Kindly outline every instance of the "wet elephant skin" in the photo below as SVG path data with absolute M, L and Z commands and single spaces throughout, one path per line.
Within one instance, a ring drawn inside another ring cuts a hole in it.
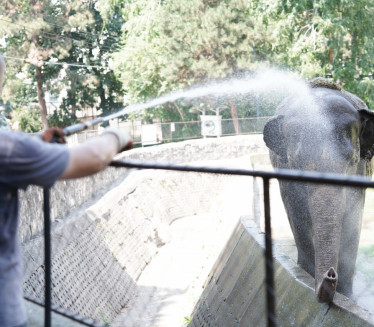
M 280 168 L 371 176 L 374 141 L 374 115 L 361 100 L 348 92 L 322 87 L 310 88 L 308 95 L 293 96 L 288 98 L 277 108 L 275 116 L 268 121 L 264 129 L 264 140 L 270 151 L 270 158 L 274 168 Z M 332 302 L 336 290 L 349 297 L 352 293 L 352 284 L 360 234 L 362 215 L 365 198 L 365 190 L 360 188 L 342 187 L 296 182 L 280 181 L 280 190 L 298 251 L 298 264 L 315 278 L 315 293 L 319 302 Z M 358 102 L 361 108 L 356 108 Z

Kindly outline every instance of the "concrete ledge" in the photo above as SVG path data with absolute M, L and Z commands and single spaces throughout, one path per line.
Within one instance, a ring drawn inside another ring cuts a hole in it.
M 190 327 L 213 326 L 267 326 L 265 290 L 264 236 L 255 225 L 252 219 L 244 218 L 240 222 L 209 276 L 203 293 L 193 312 Z M 275 284 L 276 294 L 276 317 L 278 326 L 374 326 L 374 316 L 342 295 L 336 294 L 333 305 L 319 304 L 315 298 L 313 289 L 314 279 L 299 267 L 275 246 L 274 251 Z

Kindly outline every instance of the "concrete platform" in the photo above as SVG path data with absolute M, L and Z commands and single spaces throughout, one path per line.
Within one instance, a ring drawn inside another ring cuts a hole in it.
M 235 326 L 267 326 L 265 290 L 264 234 L 255 225 L 252 218 L 243 217 L 211 272 L 203 293 L 195 308 L 189 327 L 216 326 L 228 327 Z M 274 249 L 275 282 L 276 302 L 276 317 L 278 326 L 374 326 L 374 316 L 342 295 L 336 293 L 333 304 L 321 304 L 316 301 L 313 288 L 314 284 L 313 278 L 300 268 L 282 251 L 275 244 Z

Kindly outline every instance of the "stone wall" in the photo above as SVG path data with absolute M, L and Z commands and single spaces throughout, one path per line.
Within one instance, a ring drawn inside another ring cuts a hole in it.
M 157 171 L 152 170 L 138 171 L 111 168 L 93 177 L 69 182 L 59 182 L 52 188 L 52 216 L 53 224 L 52 245 L 53 303 L 68 310 L 104 323 L 110 322 L 136 293 L 136 282 L 142 271 L 157 253 L 157 249 L 168 241 L 168 227 L 172 221 L 184 216 L 212 211 L 216 197 L 225 189 L 229 179 L 234 177 L 220 175 Z M 185 162 L 229 159 L 265 151 L 261 135 L 198 140 L 131 150 L 126 154 L 125 158 L 163 162 Z M 25 271 L 24 288 L 26 295 L 43 300 L 44 274 L 42 223 L 42 209 L 41 191 L 35 188 L 31 188 L 21 196 L 22 206 L 21 235 L 24 241 L 23 248 Z

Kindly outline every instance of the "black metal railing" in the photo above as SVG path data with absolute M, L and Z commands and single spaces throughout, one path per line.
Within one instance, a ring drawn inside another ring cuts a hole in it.
M 247 176 L 262 178 L 264 189 L 265 242 L 266 282 L 266 298 L 267 326 L 272 327 L 277 325 L 275 308 L 276 302 L 274 287 L 274 274 L 272 248 L 271 224 L 270 201 L 270 180 L 273 179 L 294 181 L 301 182 L 308 182 L 341 186 L 361 187 L 368 188 L 374 188 L 374 183 L 369 178 L 355 175 L 343 175 L 327 173 L 285 170 L 280 169 L 273 172 L 242 169 L 188 165 L 174 164 L 151 162 L 127 161 L 113 161 L 110 166 L 118 168 L 152 169 L 202 173 Z M 92 322 L 75 314 L 69 314 L 65 310 L 56 308 L 51 305 L 51 300 L 50 249 L 49 203 L 49 195 L 45 193 L 45 212 L 46 216 L 45 221 L 45 278 L 46 283 L 45 298 L 45 327 L 51 327 L 51 312 L 53 311 L 87 326 L 96 327 L 100 326 L 98 323 Z M 37 300 L 33 302 L 40 304 Z

